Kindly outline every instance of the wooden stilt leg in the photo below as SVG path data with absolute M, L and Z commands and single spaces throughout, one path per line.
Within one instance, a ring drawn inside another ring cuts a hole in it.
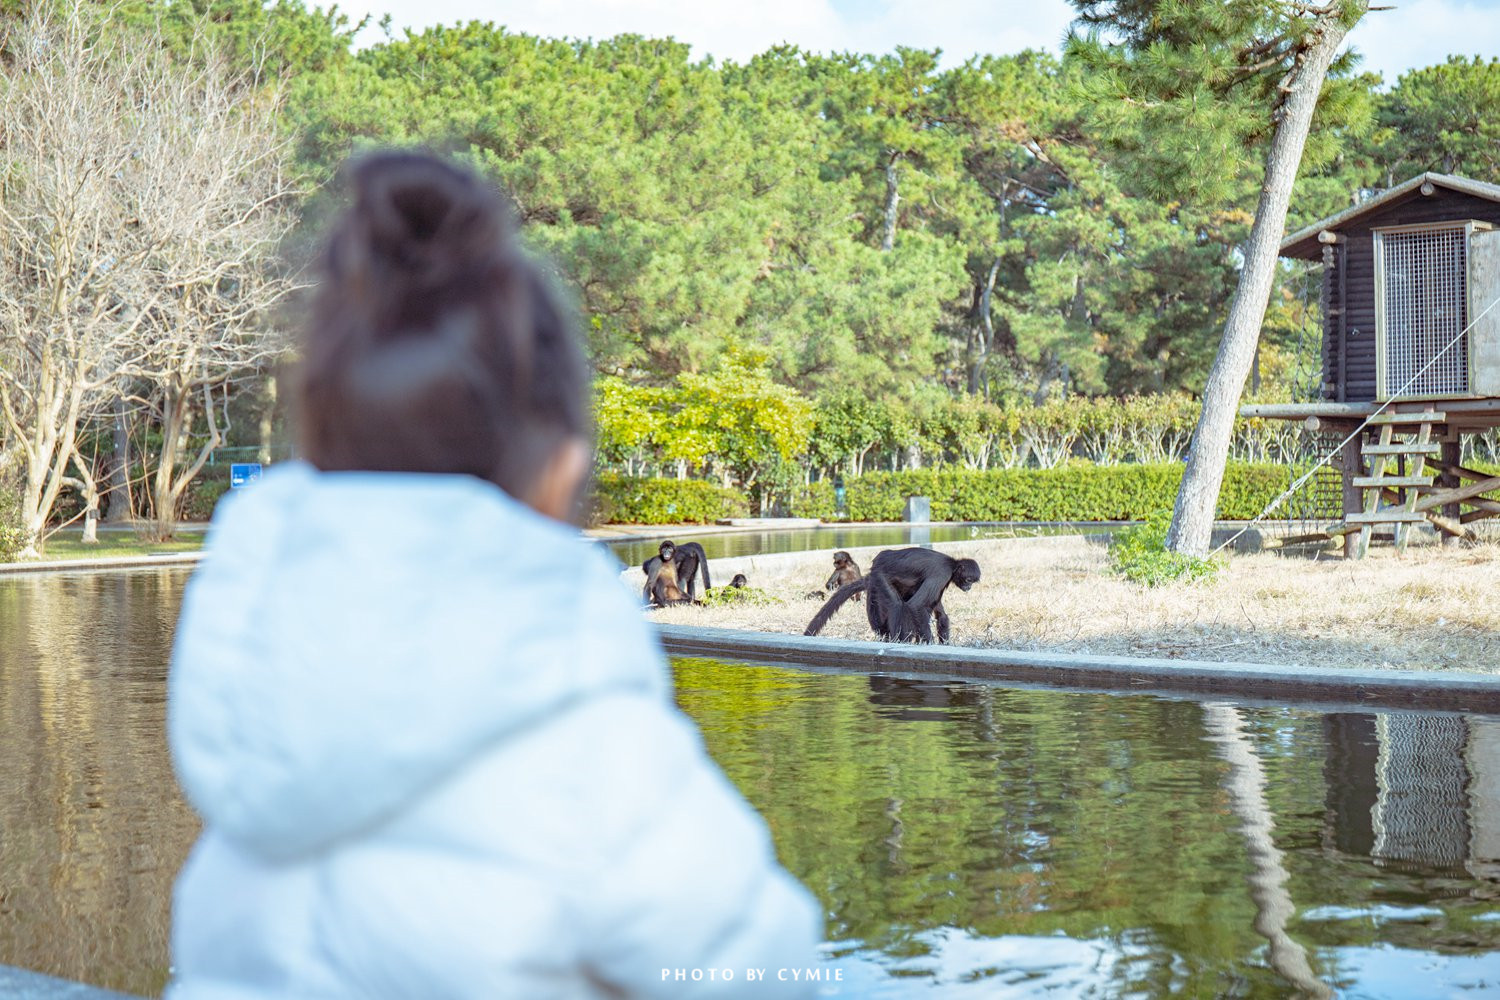
M 1445 470 L 1450 470 L 1459 465 L 1462 442 L 1455 437 L 1455 441 L 1443 441 L 1441 457 Z M 1454 471 L 1444 471 L 1437 480 L 1439 487 L 1451 489 L 1459 486 L 1459 477 Z M 1455 502 L 1443 506 L 1442 514 L 1451 521 L 1457 522 L 1460 517 L 1460 504 Z M 1444 533 L 1441 544 L 1445 547 L 1457 546 L 1461 539 L 1455 535 Z
M 1343 445 L 1339 457 L 1339 463 L 1342 485 L 1342 513 L 1346 517 L 1363 509 L 1361 492 L 1354 484 L 1355 477 L 1364 475 L 1364 470 L 1359 438 L 1356 437 Z M 1348 559 L 1357 558 L 1357 532 L 1345 532 L 1344 537 L 1344 557 Z

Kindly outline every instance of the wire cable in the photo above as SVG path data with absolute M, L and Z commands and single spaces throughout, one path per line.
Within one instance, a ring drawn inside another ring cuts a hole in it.
M 1317 470 L 1326 464 L 1351 441 L 1357 438 L 1369 424 L 1371 420 L 1396 402 L 1401 401 L 1400 397 L 1444 354 L 1463 339 L 1477 323 L 1500 303 L 1500 296 L 1493 300 L 1441 349 L 1432 356 L 1398 391 L 1363 419 L 1360 425 L 1313 465 L 1309 470 L 1269 504 L 1253 520 L 1208 553 L 1209 559 L 1226 548 L 1256 525 L 1307 482 Z

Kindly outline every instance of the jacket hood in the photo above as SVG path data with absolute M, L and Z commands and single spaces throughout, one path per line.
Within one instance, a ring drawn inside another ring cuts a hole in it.
M 219 505 L 203 562 L 185 592 L 169 683 L 169 735 L 178 776 L 188 798 L 210 826 L 255 854 L 279 860 L 306 853 L 384 820 L 504 737 L 609 690 L 635 690 L 667 698 L 665 661 L 609 556 L 574 530 L 535 513 L 490 484 L 465 476 L 376 473 L 321 473 L 302 463 L 287 463 Z

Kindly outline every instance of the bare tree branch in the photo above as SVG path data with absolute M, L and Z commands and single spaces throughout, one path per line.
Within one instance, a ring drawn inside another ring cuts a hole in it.
M 291 223 L 295 191 L 289 178 L 290 140 L 276 127 L 277 94 L 253 80 L 228 73 L 205 44 L 195 41 L 196 65 L 169 58 L 159 36 L 134 34 L 86 0 L 65 0 L 61 7 L 42 5 L 8 39 L 14 58 L 0 84 L 0 155 L 8 167 L 0 178 L 0 405 L 23 476 L 22 516 L 34 540 L 40 536 L 76 455 L 77 429 L 133 379 L 143 383 L 137 391 L 160 401 L 164 447 L 153 476 L 153 509 L 168 531 L 183 490 L 202 465 L 175 466 L 181 443 L 195 439 L 202 408 L 197 402 L 264 368 L 284 350 L 285 339 L 268 318 L 270 309 L 298 285 L 276 256 Z M 221 442 L 222 430 L 211 418 L 206 439 Z

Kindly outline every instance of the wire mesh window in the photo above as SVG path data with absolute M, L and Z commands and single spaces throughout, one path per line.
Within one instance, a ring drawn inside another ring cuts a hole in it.
M 1384 375 L 1383 398 L 1464 394 L 1468 393 L 1468 343 L 1461 335 L 1467 323 L 1466 309 L 1467 229 L 1463 228 L 1377 233 L 1382 273 Z

